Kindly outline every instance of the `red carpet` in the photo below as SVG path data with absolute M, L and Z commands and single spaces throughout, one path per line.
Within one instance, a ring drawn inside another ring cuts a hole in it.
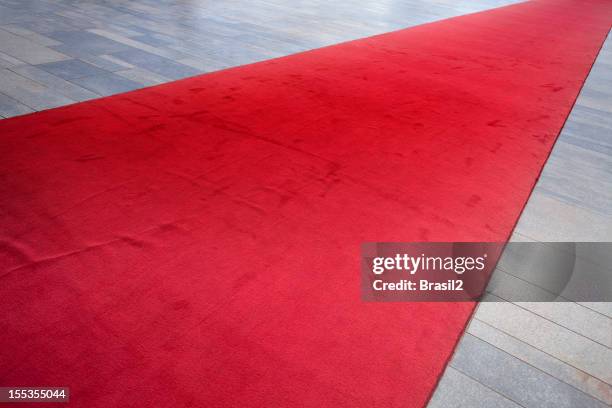
M 73 407 L 420 407 L 427 401 L 472 310 L 473 303 L 363 303 L 359 296 L 360 244 L 365 241 L 507 240 L 611 24 L 612 2 L 605 0 L 531 2 L 453 19 L 107 98 L 0 122 L 0 385 L 70 386 Z

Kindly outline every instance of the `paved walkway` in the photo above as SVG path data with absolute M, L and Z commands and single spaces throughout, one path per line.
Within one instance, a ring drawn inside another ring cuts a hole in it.
M 9 117 L 127 91 L 233 66 L 259 61 L 446 18 L 517 2 L 517 0 L 380 0 L 368 2 L 359 0 L 336 1 L 320 0 L 226 0 L 222 1 L 156 0 L 0 0 L 0 117 Z
M 179 79 L 184 77 L 266 59 L 518 2 L 514 0 L 408 0 L 348 1 L 232 0 L 226 1 L 146 0 L 123 1 L 117 0 L 0 0 L 0 117 L 9 117 Z M 513 303 L 500 301 L 481 303 L 429 406 L 436 407 L 597 407 L 612 403 L 612 320 L 612 304 L 542 303 Z M 561 241 L 610 241 L 612 237 L 612 41 L 608 41 L 600 56 L 516 228 L 514 240 Z
M 429 406 L 434 407 L 603 407 L 612 405 L 612 303 L 546 303 L 508 302 L 492 294 L 493 301 L 480 304 Z M 515 230 L 513 241 L 568 242 L 612 241 L 612 36 L 609 36 L 568 119 Z

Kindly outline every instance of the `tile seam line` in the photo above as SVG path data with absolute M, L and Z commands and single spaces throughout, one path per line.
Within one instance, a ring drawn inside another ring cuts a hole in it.
M 600 398 L 585 391 L 580 389 L 573 385 L 557 377 L 553 374 L 547 372 L 520 357 L 512 354 L 495 345 L 473 333 L 468 333 L 482 341 L 487 343 L 501 351 L 528 365 L 552 378 L 569 386 L 584 394 L 593 398 L 605 404 L 609 403 Z M 559 362 L 572 368 L 602 383 L 612 387 L 611 385 L 588 373 L 583 370 L 572 365 L 526 342 L 500 329 L 485 321 L 475 318 L 479 322 L 494 329 L 515 340 L 522 344 L 534 349 Z
M 549 318 L 533 311 L 522 306 L 518 303 L 523 303 L 523 302 L 515 302 L 509 300 L 498 294 L 487 292 L 488 293 L 503 300 L 508 303 L 513 305 L 529 313 L 539 317 L 555 325 L 563 328 L 573 333 L 605 348 L 612 351 L 611 347 L 596 340 L 590 338 L 572 329 L 552 320 Z M 524 302 L 525 304 L 530 302 Z
M 489 390 L 500 396 L 504 399 L 510 401 L 518 406 L 522 408 L 529 408 L 506 395 L 505 395 L 499 391 L 495 389 L 494 389 L 468 374 L 459 368 L 454 366 L 451 361 L 449 364 L 449 366 L 463 375 L 479 384 Z
M 13 65 L 13 67 L 16 67 L 26 65 L 31 65 L 22 60 L 11 55 L 3 51 L 0 51 L 0 54 L 3 54 L 19 62 L 22 65 Z M 3 69 L 8 69 L 8 67 L 7 67 Z
M 574 199 L 568 195 L 551 191 L 544 187 L 540 186 L 536 186 L 534 190 L 546 195 L 549 198 L 553 198 L 557 201 L 564 204 L 574 207 L 598 216 L 608 217 L 612 216 L 612 212 L 609 213 L 604 210 L 603 211 L 599 208 L 595 208 L 594 206 L 589 206 L 585 205 L 583 200 Z M 571 174 L 577 179 L 581 177 L 591 179 L 591 177 L 586 177 L 575 174 Z M 583 148 L 579 146 L 573 145 L 578 148 L 591 152 L 593 152 L 593 150 Z M 558 143 L 567 143 L 567 142 L 559 140 Z
M 612 320 L 612 317 L 608 316 L 605 314 L 587 307 L 580 303 L 571 299 L 565 297 L 561 295 L 556 295 L 563 300 L 556 303 L 572 303 L 576 305 L 581 308 L 597 314 L 609 320 Z M 555 295 L 555 293 L 551 292 L 544 288 L 532 282 L 530 282 L 498 266 L 497 268 L 503 272 L 515 278 L 544 291 L 551 294 Z M 549 302 L 519 301 L 511 301 L 500 296 L 493 292 L 486 290 L 486 293 L 496 296 L 510 303 L 516 304 L 517 303 L 554 303 L 554 301 Z M 612 348 L 612 347 L 607 345 L 601 344 L 608 348 Z M 610 303 L 605 301 L 601 303 Z M 536 314 L 538 313 L 532 312 Z
M 16 99 L 16 101 L 23 104 L 27 106 L 36 112 L 39 112 L 52 109 L 59 107 L 72 105 L 80 103 L 85 101 L 75 100 L 71 97 L 62 92 L 56 90 L 39 81 L 25 76 L 17 72 L 10 68 L 6 68 L 11 72 L 29 81 L 31 81 L 41 86 L 50 91 L 55 92 L 65 98 L 69 99 L 71 102 L 67 104 L 60 105 L 55 107 L 45 107 L 41 109 L 30 106 Z M 82 88 L 93 93 L 99 97 L 103 97 L 99 93 L 95 91 L 78 84 L 76 84 L 68 80 L 59 77 L 41 68 L 39 68 L 35 65 L 28 64 L 27 66 L 29 66 L 37 68 L 64 81 L 69 83 L 74 86 Z M 16 116 L 22 116 L 21 114 Z
M 603 313 L 584 304 L 585 303 L 590 303 L 588 302 L 579 302 L 571 301 L 589 310 L 599 314 L 607 318 L 612 318 L 604 313 Z M 534 242 L 543 243 L 545 244 L 549 242 L 547 241 L 541 241 L 531 236 L 517 230 L 513 231 L 513 233 L 514 233 L 530 239 Z M 610 303 L 608 302 L 600 302 L 603 303 Z M 510 241 L 513 242 L 519 242 L 517 241 Z M 592 302 L 595 303 L 601 303 L 599 302 Z M 551 198 L 554 199 L 554 197 Z M 503 271 L 506 272 L 508 271 Z
M 35 40 L 31 38 L 25 36 L 21 34 L 15 33 L 11 31 L 5 29 L 4 26 L 9 25 L 16 24 L 18 23 L 11 23 L 7 24 L 3 24 L 0 28 L 0 31 L 19 37 L 19 38 L 34 42 L 36 45 L 41 46 L 46 48 L 50 48 L 50 46 L 42 44 Z M 42 34 L 33 32 L 38 35 L 45 36 Z M 57 51 L 55 51 L 59 53 L 61 52 Z
M 63 78 L 54 73 L 49 71 L 39 65 L 46 65 L 44 64 L 32 65 L 35 67 L 47 73 L 65 81 L 69 82 L 69 79 L 80 79 L 100 75 L 104 75 L 112 72 L 94 65 L 84 60 L 79 57 L 73 57 L 69 60 L 59 61 L 56 62 L 61 63 L 72 60 L 80 62 L 96 69 L 105 71 L 105 74 L 95 74 L 91 75 L 91 74 L 75 76 L 68 79 Z M 98 57 L 96 54 L 94 57 Z
M 608 386 L 612 387 L 612 385 L 594 376 L 579 368 L 572 365 L 572 364 L 562 360 L 544 350 L 532 345 L 510 333 L 507 332 L 500 328 L 495 326 L 492 324 L 477 317 L 473 320 L 476 320 L 481 323 L 494 329 L 515 340 L 548 356 L 561 363 L 570 367 Z M 523 360 L 519 357 L 512 355 L 516 358 Z M 531 365 L 531 364 L 526 361 L 524 362 Z M 469 333 L 473 335 L 475 334 Z M 542 371 L 542 369 L 539 370 Z
M 39 110 L 29 105 L 28 104 L 2 92 L 0 92 L 0 95 L 2 95 L 16 102 L 17 103 L 27 107 L 27 108 L 31 109 L 35 112 L 39 111 Z M 28 113 L 23 113 L 25 114 L 19 114 L 13 117 L 21 116 L 26 114 Z M 14 74 L 18 75 L 17 73 Z M 12 71 L 11 71 L 11 72 L 15 73 Z M 33 112 L 28 112 L 31 113 Z
M 55 74 L 46 70 L 38 65 L 28 64 L 25 66 L 36 68 L 50 75 L 63 81 L 68 82 L 73 85 L 81 87 L 83 86 L 74 83 L 67 79 L 62 78 Z M 34 82 L 38 84 L 43 86 L 48 89 L 53 90 L 52 88 L 38 80 L 25 76 L 19 73 L 14 71 L 13 68 L 20 68 L 24 66 L 19 66 L 17 67 L 6 68 L 17 75 L 21 76 L 21 77 Z M 96 68 L 99 68 L 91 64 L 78 58 L 74 57 L 70 59 L 82 62 Z M 86 75 L 81 77 L 82 76 L 71 78 L 72 79 L 79 79 L 93 76 L 97 75 Z M 57 92 L 64 96 L 70 99 L 70 97 L 60 92 Z M 91 91 L 100 96 L 102 95 L 95 93 L 97 92 Z M 115 73 L 110 71 L 109 71 L 106 73 Z M 65 60 L 63 61 L 57 61 L 60 62 L 69 61 Z M 77 103 L 81 101 L 73 101 Z M 47 109 L 54 109 L 52 108 L 44 108 Z
M 607 304 L 612 302 L 573 302 L 585 308 L 601 315 L 609 319 L 612 319 L 612 316 L 606 314 L 598 310 L 592 308 L 584 304 L 593 303 L 605 303 Z
M 561 380 L 548 373 L 547 373 L 536 367 L 514 356 L 483 339 L 475 335 L 468 333 L 473 337 L 489 345 L 497 350 L 502 353 L 510 357 L 519 361 L 524 364 L 533 368 L 551 379 L 555 380 L 572 388 L 576 391 L 585 396 L 607 405 L 608 404 L 591 395 L 583 391 L 578 389 L 570 384 L 568 384 Z M 455 369 L 459 371 L 470 378 L 484 386 L 494 391 L 508 399 L 514 402 L 524 408 L 524 406 L 509 396 L 505 395 L 501 391 L 497 391 L 483 383 L 479 380 L 473 377 L 466 373 L 458 367 L 451 362 L 450 366 Z
M 612 272 L 612 266 L 601 263 L 595 261 L 590 257 L 578 254 L 573 256 L 576 258 L 585 261 L 591 265 L 595 265 L 600 267 L 604 269 L 609 272 Z M 563 243 L 569 241 L 556 241 L 558 242 L 550 241 L 534 241 L 541 243 L 545 245 L 549 248 L 554 249 L 554 248 L 551 244 L 556 244 Z M 501 270 L 507 273 L 512 275 L 512 273 L 503 267 L 498 264 L 496 268 Z M 574 243 L 607 243 L 605 242 L 575 241 Z M 534 239 L 522 233 L 518 232 L 517 233 L 531 239 Z M 558 252 L 569 253 L 565 250 L 559 250 L 555 250 Z M 526 242 L 514 241 L 508 241 L 514 243 L 524 243 Z M 530 283 L 541 288 L 542 289 L 547 290 L 533 283 L 529 282 Z
M 85 85 L 79 84 L 72 81 L 74 79 L 94 78 L 100 76 L 112 74 L 117 75 L 116 72 L 107 71 L 109 72 L 104 74 L 98 75 L 91 75 L 79 78 L 73 78 L 70 80 L 65 80 L 72 84 L 83 88 L 89 91 L 94 93 L 100 97 L 98 98 L 94 98 L 90 100 L 97 100 L 101 98 L 109 97 L 122 94 L 127 91 L 123 91 L 116 93 L 112 93 L 108 95 L 104 95 L 100 94 L 95 90 Z M 144 88 L 137 88 L 127 92 L 139 90 Z M 76 104 L 88 101 L 76 101 L 75 104 Z M 129 80 L 129 79 L 122 76 L 120 77 L 124 79 Z M 136 81 L 131 81 L 134 82 Z
M 581 372 L 586 374 L 591 377 L 611 387 L 612 385 L 605 381 L 587 372 L 582 369 L 575 366 L 571 363 L 565 361 L 553 355 L 548 352 L 526 342 L 506 331 L 478 318 L 474 319 L 489 326 L 516 340 L 517 340 L 545 354 L 550 357 L 563 363 Z M 565 382 L 549 374 L 548 375 L 560 381 L 565 383 Z M 525 361 L 518 357 L 512 356 L 522 361 Z M 542 370 L 538 368 L 539 371 L 543 371 Z M 531 365 L 527 362 L 524 363 Z M 570 383 L 569 385 L 573 387 Z

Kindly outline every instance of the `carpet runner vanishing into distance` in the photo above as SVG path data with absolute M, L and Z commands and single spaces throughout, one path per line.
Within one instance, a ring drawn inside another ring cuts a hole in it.
M 611 25 L 612 2 L 605 0 L 544 0 L 531 1 L 217 72 L 105 98 L 0 121 L 0 383 L 4 386 L 70 386 L 73 407 L 423 407 L 427 402 L 474 308 L 474 303 L 367 303 L 360 299 L 360 243 L 365 242 L 456 241 L 507 241 Z

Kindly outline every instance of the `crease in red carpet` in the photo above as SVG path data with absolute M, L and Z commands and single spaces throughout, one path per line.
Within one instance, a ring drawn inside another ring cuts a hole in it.
M 430 24 L 0 122 L 0 333 L 0 385 L 51 385 L 71 387 L 71 405 L 88 407 L 131 406 L 284 407 L 363 407 L 424 406 L 474 307 L 469 303 L 363 303 L 359 297 L 360 244 L 365 241 L 503 241 L 508 238 L 611 24 L 612 3 L 601 0 L 547 0 L 528 2 Z

